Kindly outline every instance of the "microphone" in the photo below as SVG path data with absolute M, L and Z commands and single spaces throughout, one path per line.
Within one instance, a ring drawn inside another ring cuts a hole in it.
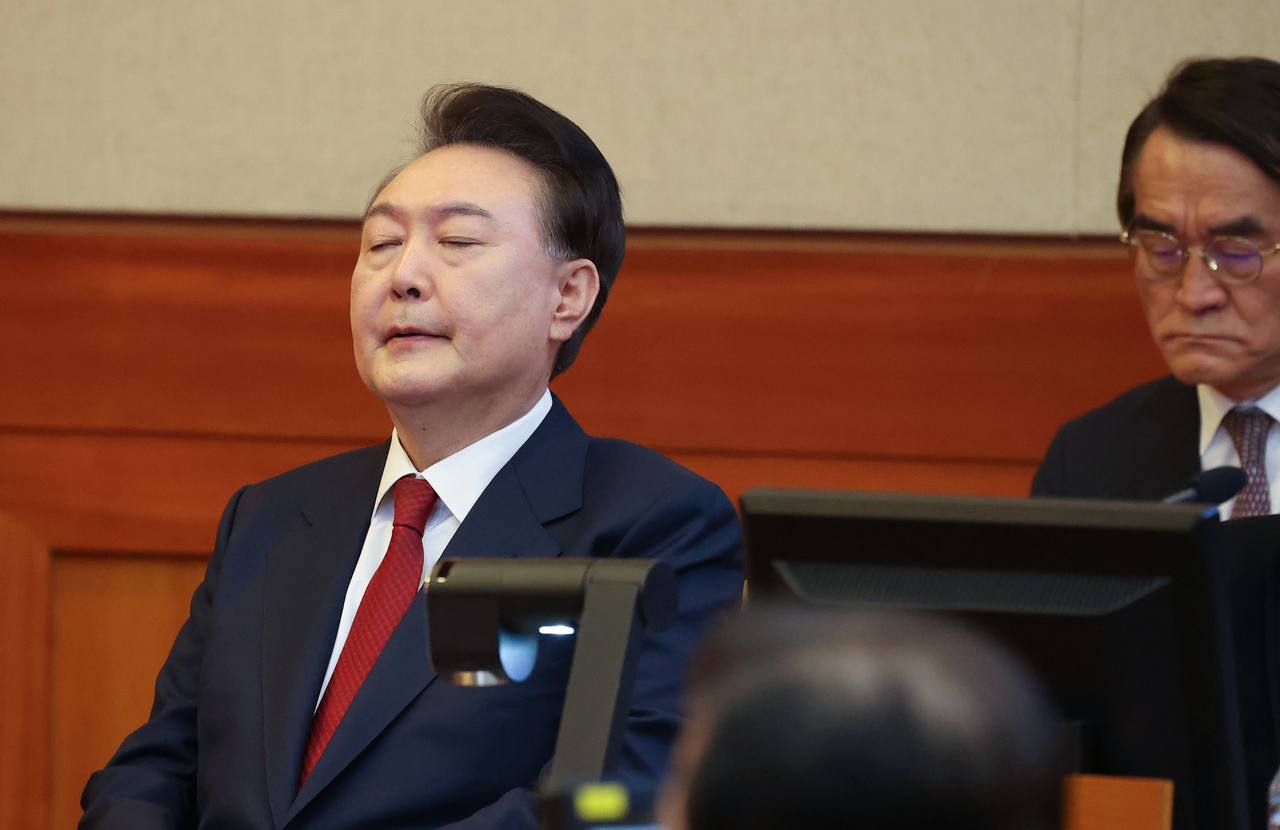
M 1200 503 L 1220 504 L 1236 496 L 1245 486 L 1248 480 L 1246 472 L 1237 467 L 1223 466 L 1199 472 L 1188 480 L 1186 488 L 1173 494 L 1161 501 L 1166 504 Z

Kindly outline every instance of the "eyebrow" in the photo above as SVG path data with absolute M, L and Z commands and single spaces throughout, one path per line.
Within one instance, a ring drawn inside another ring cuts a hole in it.
M 1131 226 L 1135 229 L 1150 230 L 1163 232 L 1174 236 L 1176 230 L 1173 225 L 1157 221 L 1144 214 L 1139 213 L 1132 221 Z
M 490 212 L 479 206 L 469 202 L 452 202 L 431 208 L 431 212 L 437 221 L 456 216 L 473 216 L 490 220 L 494 217 Z M 401 209 L 388 202 L 378 202 L 371 206 L 365 213 L 364 222 L 376 216 L 387 216 L 394 219 L 401 219 L 404 213 Z
M 369 207 L 364 216 L 364 222 L 376 216 L 386 216 L 397 219 L 402 216 L 402 211 L 389 203 L 383 202 L 373 204 Z
M 1254 216 L 1243 216 L 1209 228 L 1209 235 L 1214 237 L 1223 236 L 1238 236 L 1245 237 L 1259 235 L 1264 232 L 1260 222 Z M 1176 229 L 1172 225 L 1157 221 L 1144 214 L 1137 214 L 1132 223 L 1132 227 L 1136 229 L 1150 230 L 1163 232 L 1176 237 Z
M 1210 233 L 1214 236 L 1239 236 L 1243 237 L 1259 235 L 1264 232 L 1260 222 L 1254 216 L 1244 216 L 1211 228 Z
M 472 216 L 487 219 L 493 219 L 492 213 L 470 202 L 451 202 L 432 208 L 431 212 L 441 219 L 457 216 Z

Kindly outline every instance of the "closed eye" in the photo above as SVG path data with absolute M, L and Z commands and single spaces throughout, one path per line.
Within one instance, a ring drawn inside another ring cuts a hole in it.
M 399 244 L 399 240 L 385 240 L 387 241 L 375 242 L 370 246 L 369 250 L 373 252 L 378 252 L 389 248 Z

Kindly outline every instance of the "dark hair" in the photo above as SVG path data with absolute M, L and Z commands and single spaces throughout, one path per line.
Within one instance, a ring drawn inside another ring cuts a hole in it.
M 965 628 L 935 618 L 871 612 L 824 613 L 777 609 L 749 612 L 711 635 L 692 668 L 694 717 L 711 710 L 709 739 L 688 784 L 686 814 L 690 830 L 808 830 L 916 828 L 946 830 L 1055 830 L 1060 825 L 1062 764 L 1059 722 L 1035 680 L 1011 655 Z
M 560 348 L 551 373 L 554 378 L 573 363 L 589 330 L 595 325 L 609 294 L 625 254 L 625 228 L 619 184 L 608 162 L 585 132 L 565 116 L 517 89 L 473 83 L 440 84 L 429 89 L 422 102 L 417 152 L 419 157 L 439 148 L 462 143 L 502 149 L 529 162 L 536 169 L 542 188 L 538 206 L 547 254 L 564 260 L 587 259 L 595 265 L 600 277 L 600 289 L 591 311 L 573 334 Z M 392 171 L 375 190 L 373 199 L 403 168 Z
M 1161 92 L 1146 105 L 1129 127 L 1124 144 L 1117 197 L 1117 209 L 1121 225 L 1127 228 L 1133 220 L 1135 212 L 1134 176 L 1137 159 L 1149 136 L 1161 125 L 1182 138 L 1224 145 L 1235 149 L 1247 157 L 1268 177 L 1280 183 L 1280 63 L 1264 58 L 1250 57 L 1231 59 L 1198 59 L 1185 62 L 1174 69 Z

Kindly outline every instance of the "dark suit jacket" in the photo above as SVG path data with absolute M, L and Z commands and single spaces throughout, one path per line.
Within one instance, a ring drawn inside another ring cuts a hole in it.
M 1109 403 L 1065 424 L 1055 437 L 1033 481 L 1030 494 L 1037 495 L 1150 500 L 1160 499 L 1182 489 L 1190 477 L 1200 471 L 1199 442 L 1200 416 L 1196 390 L 1170 376 L 1134 388 Z
M 1200 468 L 1199 445 L 1200 415 L 1196 389 L 1169 376 L 1135 388 L 1102 407 L 1064 425 L 1054 439 L 1032 483 L 1032 495 L 1157 500 L 1180 490 Z M 1255 811 L 1255 823 L 1265 823 L 1266 792 L 1276 769 L 1280 736 L 1280 685 L 1280 660 L 1274 634 L 1280 614 L 1280 575 L 1275 567 L 1278 516 L 1228 521 L 1221 530 L 1230 556 L 1224 560 L 1224 581 L 1230 611 L 1241 733 L 1244 737 L 1246 776 L 1249 804 Z
M 346 592 L 367 529 L 388 444 L 325 459 L 238 491 L 224 513 L 206 578 L 193 596 L 190 613 L 159 676 L 152 716 L 89 781 L 82 798 L 82 828 L 238 828 L 426 828 L 458 823 L 465 828 L 533 826 L 531 788 L 553 753 L 573 638 L 542 637 L 538 663 L 528 681 L 496 687 L 459 689 L 436 677 L 429 661 L 425 601 L 420 595 L 392 635 L 303 789 L 296 791 L 304 745 Z M 588 437 L 557 400 L 543 423 L 485 490 L 443 554 L 447 556 L 575 556 L 656 558 L 673 566 L 680 580 L 680 617 L 662 634 L 650 634 L 642 651 L 619 775 L 639 791 L 651 790 L 666 768 L 684 662 L 709 619 L 741 602 L 742 580 L 739 526 L 734 508 L 719 488 L 651 451 L 625 442 Z

